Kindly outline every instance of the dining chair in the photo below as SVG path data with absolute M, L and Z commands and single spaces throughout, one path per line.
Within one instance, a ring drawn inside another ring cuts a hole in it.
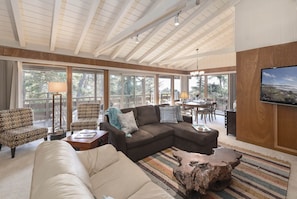
M 204 107 L 199 107 L 198 110 L 198 114 L 202 115 L 201 116 L 201 120 L 204 120 L 205 124 L 207 121 L 207 117 L 210 122 L 213 121 L 212 112 L 212 103 L 206 103 Z

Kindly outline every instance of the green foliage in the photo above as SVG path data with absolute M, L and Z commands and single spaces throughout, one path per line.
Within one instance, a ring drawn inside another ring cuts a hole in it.
M 24 70 L 23 77 L 24 81 L 23 86 L 23 93 L 24 99 L 49 98 L 48 97 L 48 82 L 52 82 L 56 81 L 58 82 L 62 81 L 65 82 L 66 80 L 66 71 L 45 70 Z

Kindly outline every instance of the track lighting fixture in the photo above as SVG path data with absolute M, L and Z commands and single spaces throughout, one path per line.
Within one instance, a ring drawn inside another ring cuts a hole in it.
M 137 33 L 135 40 L 136 44 L 140 43 L 139 42 L 138 35 Z
M 179 11 L 175 17 L 174 21 L 174 25 L 177 26 L 179 25 L 179 13 L 180 13 Z

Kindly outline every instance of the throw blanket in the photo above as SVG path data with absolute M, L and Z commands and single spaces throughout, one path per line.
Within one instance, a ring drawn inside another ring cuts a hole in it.
M 114 107 L 110 107 L 108 110 L 107 109 L 105 114 L 108 116 L 109 122 L 111 125 L 118 129 L 121 129 L 121 125 L 118 119 L 118 114 L 121 113 L 120 109 Z

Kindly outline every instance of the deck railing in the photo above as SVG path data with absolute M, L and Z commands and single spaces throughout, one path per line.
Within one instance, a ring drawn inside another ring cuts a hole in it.
M 47 127 L 52 127 L 52 106 L 53 101 L 51 97 L 47 98 L 43 98 L 27 99 L 23 101 L 23 106 L 32 108 L 34 113 L 34 124 Z M 133 96 L 129 95 L 110 95 L 110 106 L 121 108 L 135 107 L 143 105 L 154 104 L 154 97 L 150 94 L 144 96 L 142 95 L 137 95 Z M 76 108 L 78 103 L 89 102 L 94 102 L 95 100 L 103 102 L 101 97 L 99 100 L 92 97 L 79 97 L 77 98 L 73 98 L 73 112 L 72 116 L 74 121 L 76 118 Z M 66 102 L 66 98 L 62 98 L 62 126 L 66 127 L 67 109 Z M 227 104 L 227 100 L 223 99 L 217 99 L 217 111 L 225 111 Z M 170 100 L 167 95 L 160 95 L 162 103 L 169 103 L 170 105 Z M 102 108 L 101 113 L 103 117 L 103 113 L 104 115 L 103 105 L 100 107 Z M 59 102 L 56 102 L 55 106 L 59 106 Z M 59 118 L 54 120 L 59 121 Z M 55 114 L 56 117 L 59 114 Z

